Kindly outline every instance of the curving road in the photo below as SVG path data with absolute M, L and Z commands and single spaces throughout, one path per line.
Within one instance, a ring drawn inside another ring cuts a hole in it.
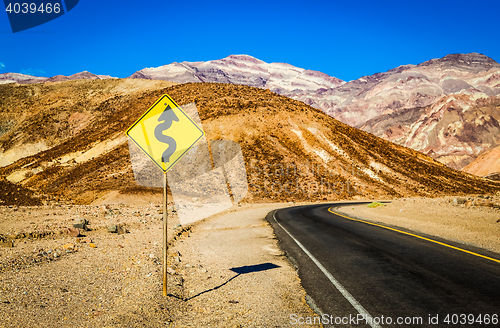
M 337 203 L 286 208 L 269 213 L 267 219 L 273 226 L 282 248 L 297 266 L 302 284 L 324 315 L 320 318 L 326 326 L 350 327 L 500 327 L 500 255 L 483 250 L 427 236 L 412 235 L 400 228 L 376 225 L 335 214 L 335 207 L 345 205 Z M 291 314 L 291 324 L 307 323 L 314 319 L 297 317 Z

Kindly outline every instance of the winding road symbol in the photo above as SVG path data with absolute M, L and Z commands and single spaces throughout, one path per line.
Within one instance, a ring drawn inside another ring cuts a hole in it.
M 166 163 L 169 162 L 170 156 L 173 155 L 177 147 L 176 141 L 171 137 L 164 135 L 162 131 L 168 130 L 172 125 L 173 121 L 179 122 L 179 119 L 174 112 L 167 103 L 165 103 L 166 107 L 162 114 L 160 116 L 158 121 L 163 123 L 158 124 L 154 131 L 154 135 L 158 141 L 168 144 L 168 148 L 163 152 L 162 157 L 162 162 Z

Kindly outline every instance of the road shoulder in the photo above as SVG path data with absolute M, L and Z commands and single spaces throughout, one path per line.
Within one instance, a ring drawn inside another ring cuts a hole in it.
M 183 294 L 169 296 L 173 298 L 181 298 L 185 300 L 184 308 L 180 307 L 173 311 L 171 326 L 178 327 L 221 326 L 230 327 L 278 327 L 299 326 L 292 323 L 291 316 L 307 318 L 317 316 L 306 303 L 306 294 L 301 285 L 296 271 L 290 262 L 279 248 L 277 240 L 269 223 L 265 221 L 266 214 L 275 209 L 286 206 L 286 204 L 269 204 L 267 205 L 246 205 L 231 211 L 219 214 L 209 219 L 194 225 L 190 236 L 178 241 L 172 249 L 172 262 L 169 266 L 175 271 L 175 275 L 182 276 Z

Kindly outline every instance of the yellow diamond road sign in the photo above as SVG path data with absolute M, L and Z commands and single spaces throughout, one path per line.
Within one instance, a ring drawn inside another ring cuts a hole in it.
M 166 172 L 176 164 L 180 159 L 184 155 L 204 136 L 204 132 L 169 96 L 165 94 L 150 107 L 126 132 L 127 136 L 143 151 L 150 157 L 159 168 Z

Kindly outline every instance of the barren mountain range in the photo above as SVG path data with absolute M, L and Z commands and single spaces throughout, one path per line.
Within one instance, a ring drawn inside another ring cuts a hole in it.
M 455 169 L 461 169 L 482 154 L 500 145 L 500 65 L 489 57 L 476 53 L 466 54 L 454 54 L 415 65 L 404 65 L 388 71 L 346 82 L 320 72 L 307 70 L 283 63 L 266 63 L 248 55 L 233 55 L 223 59 L 204 62 L 189 62 L 173 63 L 155 68 L 146 68 L 133 74 L 131 78 L 162 80 L 180 83 L 197 82 L 215 82 L 247 85 L 270 90 L 274 92 L 306 103 L 349 125 L 354 126 L 390 141 L 420 151 Z M 78 79 L 99 79 L 111 77 L 82 72 L 68 77 L 56 76 L 48 79 L 11 73 L 0 74 L 0 82 L 34 83 Z
M 146 68 L 133 74 L 130 78 L 153 79 L 165 80 L 179 83 L 194 82 L 211 82 L 240 84 L 269 89 L 276 93 L 288 96 L 294 95 L 298 92 L 312 92 L 322 88 L 331 89 L 343 84 L 342 80 L 317 71 L 306 70 L 286 63 L 266 63 L 253 57 L 245 55 L 232 55 L 223 59 L 204 62 L 191 62 L 173 63 L 156 68 Z
M 54 76 L 49 78 L 41 77 L 17 73 L 8 73 L 0 74 L 0 84 L 12 83 L 27 84 L 39 83 L 50 82 L 55 82 L 75 80 L 84 79 L 110 79 L 114 77 L 106 75 L 96 75 L 86 71 L 78 73 L 69 76 L 59 75 Z
M 179 104 L 196 103 L 208 140 L 233 140 L 241 146 L 246 166 L 250 191 L 244 200 L 250 202 L 268 201 L 327 200 L 365 197 L 429 196 L 451 194 L 481 194 L 498 192 L 500 183 L 478 177 L 451 169 L 427 156 L 408 148 L 400 146 L 349 126 L 304 103 L 258 88 L 240 85 L 215 83 L 190 83 L 174 85 L 170 82 L 135 79 L 107 79 L 67 81 L 55 83 L 19 84 L 0 85 L 0 159 L 0 172 L 2 187 L 0 198 L 3 204 L 33 204 L 51 201 L 70 203 L 89 204 L 106 197 L 111 193 L 136 194 L 158 192 L 157 189 L 139 187 L 134 181 L 125 131 L 141 114 L 163 94 L 167 93 Z
M 182 83 L 189 82 L 219 82 L 249 85 L 267 89 L 303 102 L 321 110 L 343 122 L 397 143 L 425 153 L 453 168 L 460 169 L 472 161 L 480 154 L 500 144 L 500 131 L 499 127 L 500 109 L 497 97 L 500 93 L 500 65 L 489 57 L 475 53 L 449 55 L 439 59 L 433 59 L 418 65 L 404 65 L 386 72 L 363 77 L 347 83 L 319 72 L 305 70 L 286 64 L 276 63 L 268 64 L 250 56 L 230 56 L 224 59 L 205 62 L 191 62 L 174 63 L 156 68 L 147 68 L 132 74 L 132 78 L 160 79 Z

